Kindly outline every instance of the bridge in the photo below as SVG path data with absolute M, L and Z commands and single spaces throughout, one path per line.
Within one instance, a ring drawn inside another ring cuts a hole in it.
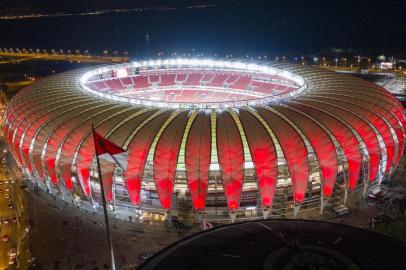
M 5 49 L 0 48 L 0 57 L 6 58 L 0 62 L 0 64 L 5 64 L 18 62 L 25 61 L 42 60 L 55 61 L 63 61 L 83 63 L 118 63 L 129 62 L 129 56 L 122 56 L 114 55 L 116 56 L 105 55 L 101 56 L 97 55 L 91 55 L 86 50 L 84 54 L 81 54 L 79 50 L 76 50 L 75 53 L 59 51 L 52 50 L 49 52 L 42 50 L 36 49 L 38 50 L 14 49 Z

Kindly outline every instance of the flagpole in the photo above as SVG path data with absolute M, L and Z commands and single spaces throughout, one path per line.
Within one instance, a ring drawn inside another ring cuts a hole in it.
M 101 169 L 99 159 L 97 152 L 96 143 L 95 132 L 93 124 L 92 125 L 92 130 L 95 148 L 96 157 L 98 172 L 99 179 L 100 183 L 102 200 L 103 204 L 104 215 L 106 230 L 108 240 L 108 244 L 110 252 L 111 258 L 111 269 L 114 270 L 116 269 L 115 266 L 114 254 L 112 240 L 109 223 L 107 209 L 104 190 L 104 185 L 103 185 Z
M 113 198 L 112 196 L 113 204 L 114 217 L 113 220 L 113 227 L 115 227 L 116 223 L 115 224 L 117 215 L 116 210 L 116 204 L 115 193 L 116 185 L 113 177 L 113 182 L 112 186 L 113 190 Z M 124 169 L 118 161 L 114 156 L 115 155 L 110 155 L 110 156 L 119 167 L 124 170 Z

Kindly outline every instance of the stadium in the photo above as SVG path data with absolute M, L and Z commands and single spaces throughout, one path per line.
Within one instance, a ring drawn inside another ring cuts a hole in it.
M 231 214 L 278 216 L 289 213 L 303 205 L 323 205 L 323 201 L 333 198 L 345 202 L 348 196 L 358 191 L 364 194 L 369 187 L 390 177 L 396 168 L 403 153 L 406 121 L 402 105 L 385 89 L 357 78 L 313 67 L 280 63 L 262 63 L 200 59 L 168 59 L 135 62 L 74 70 L 48 77 L 21 91 L 11 100 L 4 117 L 5 133 L 13 156 L 28 178 L 38 185 L 53 193 L 60 192 L 79 201 L 88 201 L 96 204 L 100 199 L 100 187 L 96 168 L 92 126 L 101 134 L 128 151 L 128 166 L 125 170 L 111 163 L 104 163 L 102 167 L 103 181 L 111 208 L 142 209 L 146 211 L 164 212 L 178 207 L 180 201 L 189 203 L 194 211 L 223 215 Z

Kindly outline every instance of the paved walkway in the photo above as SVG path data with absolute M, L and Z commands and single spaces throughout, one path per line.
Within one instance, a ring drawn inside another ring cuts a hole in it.
M 60 201 L 54 201 L 51 196 L 43 192 L 36 194 L 29 191 L 28 202 L 28 211 L 32 226 L 30 235 L 31 251 L 34 257 L 39 258 L 40 269 L 108 269 L 109 261 L 109 256 L 103 218 L 102 215 L 86 212 L 78 208 Z M 117 220 L 111 228 L 118 269 L 134 269 L 140 262 L 140 257 L 146 253 L 156 252 L 184 236 L 197 231 L 197 229 L 185 231 L 181 236 L 173 229 L 166 228 L 163 224 L 159 223 L 154 225 L 133 223 Z

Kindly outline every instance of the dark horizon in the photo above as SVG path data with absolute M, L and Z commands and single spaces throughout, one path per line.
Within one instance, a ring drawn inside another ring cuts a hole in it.
M 146 1 L 141 1 L 131 7 L 148 7 L 153 8 L 139 12 L 96 15 L 0 20 L 0 34 L 3 38 L 0 47 L 10 47 L 52 49 L 79 49 L 100 52 L 107 50 L 129 51 L 133 57 L 144 56 L 148 53 L 145 38 L 149 34 L 149 54 L 155 54 L 162 50 L 168 52 L 204 52 L 208 54 L 265 55 L 280 55 L 297 56 L 323 52 L 342 51 L 352 54 L 404 54 L 406 46 L 406 22 L 402 19 L 406 11 L 406 2 L 392 1 L 381 2 L 364 0 L 355 2 L 345 1 L 329 3 L 325 1 L 311 1 L 295 3 L 291 1 L 281 1 L 270 3 L 270 1 L 191 1 L 195 6 L 204 3 L 212 5 L 205 8 L 193 8 L 184 1 L 178 2 L 172 1 L 165 5 L 174 9 L 164 10 L 160 9 L 162 1 L 154 1 L 148 5 Z M 72 12 L 72 1 L 64 0 L 56 11 L 54 5 L 55 1 L 38 1 L 30 4 L 26 1 L 2 1 L 2 8 L 8 2 L 8 8 L 3 10 L 2 14 L 12 14 L 15 6 L 22 2 L 25 10 L 49 12 Z M 103 9 L 129 7 L 129 1 L 117 1 L 114 6 L 103 0 L 98 6 L 92 0 L 86 4 L 75 5 L 75 11 L 93 11 L 90 7 Z

